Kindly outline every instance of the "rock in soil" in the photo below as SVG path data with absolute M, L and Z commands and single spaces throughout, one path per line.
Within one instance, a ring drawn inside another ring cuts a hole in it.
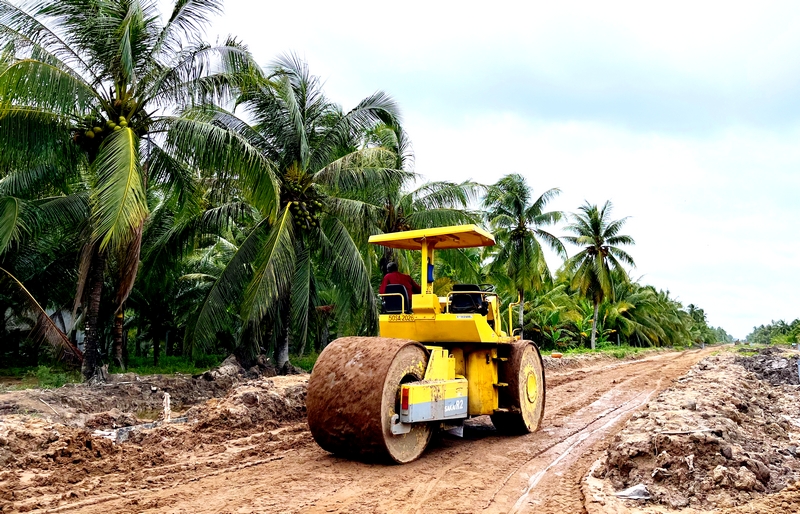
M 649 403 L 648 409 L 635 415 L 616 437 L 594 473 L 595 477 L 607 479 L 617 491 L 639 484 L 645 484 L 655 502 L 674 508 L 689 507 L 716 511 L 721 507 L 735 507 L 783 490 L 800 479 L 800 461 L 796 458 L 800 436 L 800 387 L 797 380 L 797 356 L 769 350 L 750 357 L 733 355 L 727 352 L 704 359 L 687 374 Z

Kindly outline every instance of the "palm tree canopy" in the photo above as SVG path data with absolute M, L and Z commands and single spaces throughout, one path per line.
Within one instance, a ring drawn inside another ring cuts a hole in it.
M 616 220 L 610 220 L 612 203 L 608 200 L 601 209 L 587 202 L 579 208 L 579 212 L 572 216 L 573 222 L 565 228 L 575 236 L 565 236 L 564 240 L 578 246 L 583 246 L 582 250 L 566 262 L 566 267 L 572 274 L 572 286 L 584 295 L 591 295 L 598 303 L 606 296 L 613 296 L 613 285 L 612 274 L 619 272 L 619 276 L 625 278 L 627 274 L 622 265 L 635 266 L 634 259 L 617 245 L 634 245 L 633 238 L 619 233 L 627 218 Z
M 309 72 L 307 64 L 289 54 L 275 62 L 259 80 L 241 87 L 235 106 L 244 110 L 252 124 L 220 108 L 203 111 L 214 123 L 256 148 L 261 158 L 270 163 L 280 185 L 277 218 L 265 216 L 249 229 L 249 233 L 215 283 L 199 312 L 197 322 L 187 341 L 191 348 L 205 348 L 219 328 L 229 323 L 232 305 L 238 305 L 238 317 L 260 336 L 290 331 L 298 339 L 304 340 L 315 309 L 321 282 L 333 282 L 336 302 L 355 307 L 336 309 L 337 316 L 367 312 L 361 319 L 375 317 L 376 308 L 370 280 L 370 265 L 364 249 L 372 224 L 380 212 L 380 207 L 370 202 L 364 191 L 373 187 L 392 187 L 403 182 L 408 173 L 395 168 L 397 156 L 392 149 L 374 144 L 369 136 L 378 126 L 399 124 L 399 115 L 395 102 L 382 91 L 371 95 L 346 112 L 323 95 L 321 80 Z M 261 194 L 257 185 L 239 184 L 229 191 L 261 212 Z
M 562 213 L 558 211 L 545 211 L 547 203 L 559 194 L 560 190 L 556 188 L 545 191 L 538 198 L 534 196 L 532 189 L 520 174 L 511 174 L 503 177 L 496 183 L 488 188 L 483 204 L 486 211 L 486 218 L 499 244 L 497 252 L 493 255 L 492 266 L 492 273 L 506 272 L 518 291 L 534 290 L 551 277 L 542 250 L 541 240 L 560 256 L 566 256 L 566 252 L 559 238 L 542 228 L 556 223 L 562 219 Z
M 221 13 L 221 2 L 210 0 L 178 0 L 169 19 L 163 24 L 155 0 L 96 1 L 70 0 L 48 0 L 17 5 L 7 1 L 0 2 L 0 41 L 14 53 L 0 68 L 0 141 L 4 146 L 0 167 L 14 174 L 40 175 L 26 179 L 29 186 L 37 182 L 68 183 L 82 178 L 90 194 L 92 240 L 103 248 L 118 248 L 128 243 L 148 216 L 145 190 L 153 185 L 164 184 L 191 186 L 180 161 L 235 170 L 246 175 L 269 175 L 269 170 L 243 142 L 234 140 L 197 119 L 177 118 L 169 113 L 172 107 L 223 94 L 235 75 L 221 71 L 254 69 L 246 49 L 232 40 L 213 48 L 197 38 L 213 14 Z M 177 128 L 182 136 L 170 139 L 159 136 Z
M 0 148 L 0 253 L 25 238 L 37 239 L 56 219 L 59 226 L 72 225 L 63 234 L 79 234 L 82 253 L 75 302 L 87 305 L 85 376 L 90 376 L 96 370 L 100 295 L 107 271 L 115 277 L 117 311 L 133 289 L 138 270 L 143 230 L 150 214 L 149 199 L 153 191 L 186 199 L 192 196 L 202 171 L 240 177 L 245 185 L 259 184 L 259 190 L 273 199 L 270 217 L 277 211 L 278 184 L 269 163 L 247 142 L 204 118 L 181 114 L 181 108 L 225 97 L 231 88 L 260 75 L 246 48 L 232 38 L 214 47 L 199 39 L 211 16 L 221 12 L 220 0 L 177 0 L 170 16 L 162 21 L 156 0 L 43 0 L 20 3 L 0 0 Z

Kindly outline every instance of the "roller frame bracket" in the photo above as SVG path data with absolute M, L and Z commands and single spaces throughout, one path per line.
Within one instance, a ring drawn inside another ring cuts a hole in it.
M 464 425 L 463 424 L 450 428 L 446 428 L 446 432 L 457 437 L 463 438 L 464 429 Z
M 411 424 L 400 422 L 398 414 L 394 414 L 391 419 L 391 431 L 393 435 L 399 435 L 408 434 L 412 428 Z

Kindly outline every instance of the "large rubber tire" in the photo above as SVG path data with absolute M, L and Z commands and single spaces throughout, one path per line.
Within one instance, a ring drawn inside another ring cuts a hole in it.
M 309 379 L 307 402 L 308 422 L 313 437 L 322 448 L 337 455 L 364 460 L 389 460 L 399 463 L 411 462 L 423 453 L 432 436 L 432 427 L 426 423 L 415 423 L 408 434 L 394 435 L 391 431 L 391 418 L 399 409 L 400 384 L 423 379 L 429 355 L 420 343 L 409 340 L 374 337 L 344 337 L 331 342 L 320 355 Z
M 536 431 L 540 426 L 544 413 L 546 398 L 545 377 L 542 359 L 538 349 L 532 341 L 519 341 L 513 343 L 508 361 L 501 365 L 499 376 L 500 381 L 508 383 L 508 387 L 501 390 L 500 406 L 509 409 L 509 412 L 497 412 L 491 416 L 492 421 L 498 431 L 505 433 L 522 434 Z

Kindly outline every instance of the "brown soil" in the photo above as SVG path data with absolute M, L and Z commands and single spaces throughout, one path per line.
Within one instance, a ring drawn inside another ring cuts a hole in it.
M 198 403 L 186 412 L 191 422 L 165 425 L 149 430 L 134 430 L 126 442 L 117 444 L 91 435 L 88 429 L 68 426 L 43 404 L 37 416 L 15 414 L 0 417 L 0 452 L 7 450 L 5 463 L 0 465 L 0 512 L 30 511 L 107 513 L 120 512 L 515 512 L 560 513 L 584 512 L 584 478 L 631 416 L 666 387 L 681 385 L 674 382 L 715 349 L 677 353 L 659 353 L 635 361 L 591 362 L 580 368 L 547 368 L 548 402 L 542 429 L 537 433 L 516 437 L 498 436 L 486 416 L 469 421 L 463 439 L 448 434 L 437 436 L 421 459 L 405 465 L 370 464 L 337 458 L 316 446 L 307 428 L 304 406 L 307 375 L 251 380 L 237 386 L 226 397 Z M 798 504 L 800 493 L 788 486 L 777 494 L 756 499 L 759 508 Z M 109 403 L 107 424 L 125 425 L 124 410 Z
M 134 414 L 143 419 L 154 419 L 163 409 L 164 392 L 170 394 L 172 410 L 179 412 L 212 398 L 223 396 L 235 385 L 244 379 L 237 376 L 219 376 L 212 380 L 179 375 L 163 376 L 159 375 L 139 376 L 130 373 L 110 376 L 107 383 L 94 385 L 80 384 L 68 384 L 60 388 L 47 390 L 29 389 L 0 394 L 0 415 L 15 414 L 37 414 L 53 416 L 55 420 L 70 426 L 80 427 L 86 424 L 89 417 L 95 414 L 116 409 L 120 411 Z
M 794 487 L 786 487 L 800 480 L 800 462 L 797 457 L 800 434 L 800 406 L 797 402 L 798 394 L 796 356 L 781 354 L 779 350 L 768 349 L 756 355 L 747 357 L 726 353 L 707 358 L 649 404 L 647 409 L 634 415 L 624 430 L 617 434 L 605 455 L 596 465 L 585 486 L 590 512 L 652 512 L 664 512 L 658 505 L 675 509 L 691 508 L 686 512 L 718 511 L 742 506 L 730 512 L 747 512 L 756 505 L 774 505 L 778 512 L 797 512 L 800 503 L 791 499 L 797 497 Z M 652 498 L 647 502 L 628 500 L 621 502 L 608 499 L 612 493 L 638 484 L 645 484 Z M 791 373 L 787 373 L 787 362 L 791 364 Z M 591 478 L 606 478 L 605 483 Z

